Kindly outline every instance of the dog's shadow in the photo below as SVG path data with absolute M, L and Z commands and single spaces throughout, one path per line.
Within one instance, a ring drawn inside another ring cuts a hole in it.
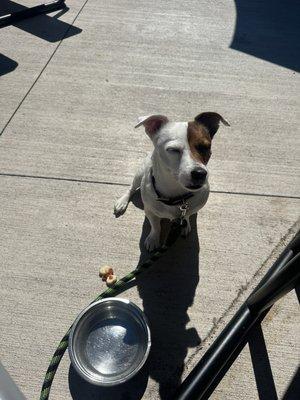
M 127 382 L 113 387 L 100 387 L 89 383 L 79 376 L 75 370 L 70 364 L 69 373 L 69 388 L 72 399 L 77 400 L 141 400 L 146 389 L 148 380 L 148 372 L 147 363 L 137 375 Z
M 69 387 L 73 400 L 105 400 L 109 399 L 118 400 L 138 400 L 142 399 L 147 386 L 149 376 L 159 383 L 159 395 L 161 400 L 169 400 L 173 398 L 174 391 L 180 383 L 188 348 L 198 346 L 201 340 L 195 328 L 186 326 L 190 320 L 188 314 L 188 308 L 192 306 L 197 285 L 199 281 L 199 245 L 197 231 L 196 216 L 192 216 L 191 221 L 192 233 L 185 239 L 179 238 L 169 251 L 147 271 L 137 277 L 136 283 L 139 295 L 143 302 L 143 309 L 148 319 L 150 325 L 152 345 L 148 361 L 139 373 L 127 383 L 111 388 L 100 388 L 89 384 L 79 377 L 71 366 L 69 372 Z M 150 225 L 145 217 L 140 240 L 140 262 L 148 258 L 149 254 L 144 247 L 144 242 L 150 230 Z M 137 207 L 143 209 L 143 206 L 139 191 L 132 198 L 132 203 Z M 167 232 L 170 224 L 163 220 L 162 225 L 162 240 Z M 128 288 L 134 285 L 130 284 Z
M 195 328 L 186 326 L 189 322 L 188 309 L 193 305 L 195 292 L 199 279 L 199 245 L 196 220 L 196 214 L 190 218 L 192 230 L 187 239 L 179 238 L 172 248 L 146 272 L 137 277 L 138 292 L 143 302 L 143 309 L 149 321 L 152 338 L 152 345 L 148 365 L 150 376 L 159 383 L 160 400 L 171 400 L 175 390 L 180 383 L 188 348 L 198 346 L 201 340 Z M 150 229 L 150 225 L 145 217 L 140 242 L 140 262 L 148 258 L 150 254 L 145 250 L 144 243 Z M 142 208 L 140 194 L 136 193 L 132 200 L 135 206 Z M 162 239 L 166 234 L 170 225 L 167 221 L 162 221 Z

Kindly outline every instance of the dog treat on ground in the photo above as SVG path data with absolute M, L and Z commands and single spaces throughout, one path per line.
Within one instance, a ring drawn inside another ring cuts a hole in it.
M 113 269 L 109 266 L 104 266 L 102 267 L 101 267 L 99 272 L 99 276 L 102 277 L 102 280 L 106 280 L 106 279 L 108 275 L 112 275 L 113 273 Z
M 117 276 L 113 274 L 112 274 L 108 276 L 106 280 L 106 282 L 107 286 L 111 286 L 117 282 Z

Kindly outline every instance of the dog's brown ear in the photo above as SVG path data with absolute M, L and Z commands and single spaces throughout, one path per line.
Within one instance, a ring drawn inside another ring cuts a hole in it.
M 134 127 L 137 128 L 142 125 L 145 127 L 146 132 L 150 137 L 156 133 L 159 129 L 169 121 L 167 117 L 162 115 L 154 115 L 150 116 L 138 117 L 138 124 Z
M 219 127 L 220 122 L 227 126 L 231 126 L 230 125 L 220 114 L 213 112 L 205 112 L 200 114 L 195 117 L 195 122 L 196 122 L 205 126 L 210 134 L 211 138 L 213 138 Z

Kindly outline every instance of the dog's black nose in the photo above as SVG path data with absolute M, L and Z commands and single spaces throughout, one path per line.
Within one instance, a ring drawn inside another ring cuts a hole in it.
M 202 168 L 198 168 L 194 170 L 191 173 L 192 180 L 196 182 L 203 181 L 204 181 L 207 175 L 207 171 Z

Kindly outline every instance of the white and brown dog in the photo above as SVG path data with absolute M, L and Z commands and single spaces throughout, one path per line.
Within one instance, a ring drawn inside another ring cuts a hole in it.
M 150 251 L 159 246 L 160 234 L 160 220 L 164 218 L 174 220 L 182 215 L 180 208 L 184 203 L 187 208 L 185 218 L 187 222 L 183 234 L 187 236 L 191 229 L 189 221 L 189 217 L 194 214 L 205 205 L 209 195 L 208 173 L 207 164 L 211 155 L 211 141 L 218 129 L 220 122 L 229 127 L 229 123 L 220 115 L 213 112 L 205 112 L 200 114 L 191 122 L 170 122 L 166 116 L 156 115 L 138 118 L 139 122 L 136 128 L 143 125 L 147 134 L 154 144 L 154 150 L 146 159 L 143 165 L 136 174 L 129 190 L 115 202 L 114 213 L 117 218 L 125 212 L 131 197 L 136 190 L 140 188 L 146 216 L 150 222 L 151 230 L 145 241 L 146 248 Z

